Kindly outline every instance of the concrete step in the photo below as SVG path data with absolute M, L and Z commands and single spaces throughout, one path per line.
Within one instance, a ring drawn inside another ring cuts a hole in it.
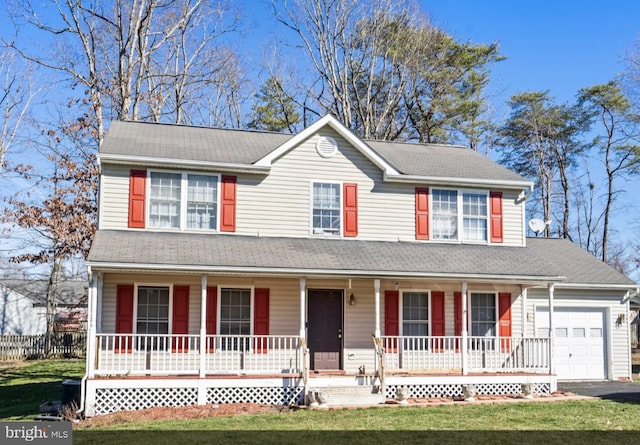
M 379 390 L 379 386 L 375 385 L 351 385 L 349 386 L 332 386 L 310 387 L 308 391 L 308 404 L 314 406 L 316 401 L 321 406 L 360 406 L 380 404 L 385 402 L 384 396 Z M 313 394 L 313 400 L 309 397 L 309 393 Z

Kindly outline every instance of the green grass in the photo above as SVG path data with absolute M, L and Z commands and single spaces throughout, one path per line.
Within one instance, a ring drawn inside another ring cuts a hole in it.
M 322 444 L 345 443 L 351 445 L 364 444 L 429 443 L 446 444 L 469 443 L 490 444 L 531 443 L 539 445 L 562 444 L 569 442 L 596 444 L 615 444 L 637 443 L 640 426 L 640 404 L 615 402 L 603 400 L 539 403 L 510 403 L 490 405 L 460 404 L 443 406 L 421 407 L 374 408 L 350 410 L 296 410 L 273 414 L 223 416 L 200 419 L 184 419 L 121 423 L 107 426 L 74 429 L 74 444 L 179 444 L 270 444 L 289 443 Z M 7 367 L 0 364 L 0 421 L 13 420 L 31 420 L 37 414 L 39 404 L 51 400 L 60 400 L 62 393 L 62 380 L 69 378 L 81 378 L 84 372 L 84 360 L 51 360 L 27 362 Z
M 640 418 L 640 405 L 596 400 L 560 402 L 483 405 L 465 404 L 429 407 L 377 408 L 332 411 L 300 410 L 277 414 L 241 415 L 201 419 L 122 423 L 94 429 L 74 430 L 74 444 L 140 443 L 167 444 L 188 443 L 245 444 L 286 443 L 323 444 L 328 443 L 366 444 L 425 443 L 506 443 L 563 444 L 569 442 L 610 444 L 637 443 Z
M 40 404 L 48 401 L 61 400 L 62 396 L 62 381 L 69 378 L 79 379 L 84 375 L 85 361 L 68 359 L 64 360 L 42 360 L 5 364 L 0 361 L 0 420 L 32 420 L 38 413 Z

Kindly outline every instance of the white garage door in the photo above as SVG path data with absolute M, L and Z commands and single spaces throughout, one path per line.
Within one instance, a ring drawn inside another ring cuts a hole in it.
M 606 379 L 606 362 L 605 337 L 606 333 L 604 327 L 605 313 L 603 309 L 587 308 L 577 308 L 555 307 L 554 312 L 555 344 L 555 371 L 559 379 L 567 380 Z M 547 308 L 538 308 L 536 315 L 536 328 L 538 336 L 548 336 L 549 320 Z

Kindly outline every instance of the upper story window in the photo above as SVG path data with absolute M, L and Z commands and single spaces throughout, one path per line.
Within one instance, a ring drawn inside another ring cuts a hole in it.
M 341 231 L 341 185 L 337 183 L 319 183 L 313 183 L 312 222 L 312 234 L 333 235 L 339 236 Z
M 481 192 L 471 192 L 452 190 L 441 190 L 435 189 L 431 191 L 432 201 L 433 240 L 456 240 L 478 242 L 486 242 L 488 238 L 488 194 Z
M 217 226 L 218 176 L 178 173 L 156 172 L 151 171 L 149 175 L 149 228 L 163 228 L 205 230 L 215 230 Z

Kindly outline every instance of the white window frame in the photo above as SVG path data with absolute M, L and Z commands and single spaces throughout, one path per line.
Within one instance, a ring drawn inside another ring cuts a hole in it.
M 494 338 L 499 337 L 499 309 L 498 292 L 490 290 L 474 290 L 472 291 L 468 291 L 468 299 L 467 303 L 468 311 L 468 322 L 467 326 L 469 326 L 469 336 L 473 336 L 472 332 L 473 330 L 472 307 L 472 294 L 488 294 L 493 295 L 494 299 L 495 311 L 494 316 L 495 320 L 494 324 L 495 336 L 486 338 Z
M 254 304 L 255 286 L 235 285 L 217 285 L 217 291 L 216 326 L 216 335 L 229 335 L 220 333 L 221 325 L 221 316 L 222 300 L 221 295 L 223 289 L 234 289 L 249 290 L 250 292 L 250 335 L 254 335 Z
M 165 283 L 153 283 L 142 282 L 138 283 L 134 283 L 134 297 L 133 320 L 133 334 L 138 334 L 137 330 L 138 316 L 138 291 L 139 287 L 169 288 L 169 299 L 168 322 L 168 335 L 172 335 L 173 329 L 172 320 L 173 322 L 173 284 Z M 166 335 L 164 334 L 157 334 L 160 335 Z
M 431 231 L 431 240 L 436 242 L 445 243 L 485 244 L 490 244 L 490 208 L 489 193 L 487 190 L 467 189 L 461 189 L 442 187 L 430 187 L 429 192 L 429 215 Z M 456 192 L 457 217 L 456 221 L 457 225 L 457 237 L 450 239 L 435 239 L 434 205 L 433 190 L 444 191 L 452 191 Z M 464 210 L 464 201 L 463 196 L 466 194 L 483 195 L 486 200 L 486 209 L 487 207 L 485 240 L 469 240 L 464 237 L 464 221 L 465 217 Z
M 399 308 L 399 335 L 404 338 L 404 318 L 403 314 L 404 302 L 404 297 L 405 293 L 427 293 L 427 322 L 428 330 L 427 336 L 432 336 L 432 330 L 433 326 L 432 317 L 432 308 L 431 291 L 426 289 L 400 289 Z
M 309 187 L 309 232 L 310 236 L 315 237 L 342 238 L 344 229 L 344 213 L 343 215 L 344 186 L 342 181 L 320 180 L 311 180 Z M 339 197 L 339 210 L 340 226 L 337 234 L 321 232 L 323 233 L 316 233 L 313 223 L 314 203 L 314 184 L 327 184 L 338 185 Z
M 149 230 L 166 231 L 172 231 L 195 232 L 199 233 L 206 232 L 219 232 L 220 228 L 220 213 L 221 205 L 220 201 L 221 195 L 221 174 L 195 171 L 190 172 L 170 170 L 148 169 L 147 176 L 145 207 L 146 217 L 145 225 Z M 151 175 L 154 173 L 165 173 L 169 174 L 180 175 L 181 179 L 181 187 L 179 223 L 179 227 L 175 228 L 169 227 L 165 228 L 159 227 L 151 227 L 150 221 L 151 197 Z M 189 175 L 198 176 L 206 176 L 215 178 L 216 182 L 216 227 L 213 229 L 207 229 L 187 228 L 187 218 L 188 178 Z

